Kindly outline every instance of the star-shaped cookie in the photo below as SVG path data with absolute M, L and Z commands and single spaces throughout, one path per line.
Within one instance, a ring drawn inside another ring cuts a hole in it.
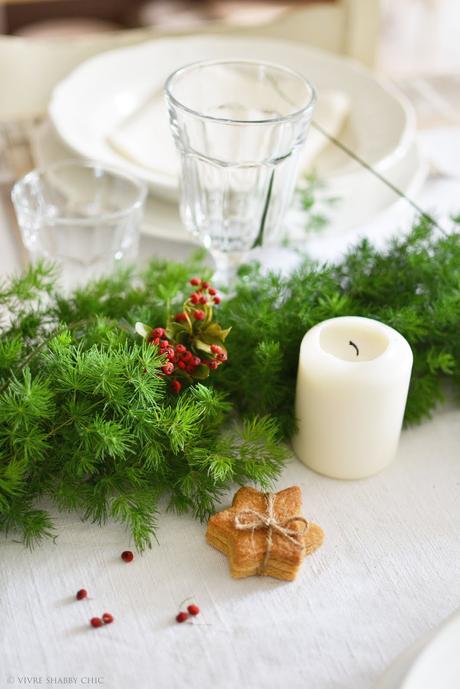
M 294 486 L 273 494 L 266 494 L 249 487 L 240 488 L 233 498 L 232 507 L 216 514 L 209 519 L 206 538 L 210 544 L 228 556 L 232 577 L 241 578 L 258 574 L 269 576 L 284 580 L 294 580 L 305 555 L 310 554 L 322 544 L 324 536 L 321 528 L 317 524 L 307 523 L 301 516 L 302 503 L 300 487 Z M 270 528 L 267 524 L 270 499 L 274 526 Z

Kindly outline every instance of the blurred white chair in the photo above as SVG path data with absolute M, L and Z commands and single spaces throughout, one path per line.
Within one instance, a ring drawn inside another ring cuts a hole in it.
M 33 39 L 11 36 L 0 36 L 0 122 L 8 122 L 30 118 L 45 113 L 50 94 L 55 84 L 83 60 L 102 51 L 168 35 L 174 35 L 191 32 L 170 32 L 166 33 L 154 28 L 87 35 L 77 38 Z M 200 33 L 225 33 L 269 36 L 299 41 L 328 50 L 353 57 L 369 65 L 373 64 L 378 32 L 379 0 L 335 0 L 335 2 L 316 2 L 287 10 L 274 21 L 255 26 L 231 27 L 220 21 L 198 29 Z

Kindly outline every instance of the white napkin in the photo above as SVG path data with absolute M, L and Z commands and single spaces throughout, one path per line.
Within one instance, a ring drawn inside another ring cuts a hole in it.
M 108 142 L 117 153 L 131 162 L 175 180 L 179 178 L 179 163 L 169 124 L 167 109 L 162 91 L 156 93 L 119 125 L 108 137 Z M 331 136 L 337 136 L 342 128 L 350 110 L 350 101 L 347 95 L 340 91 L 329 91 L 321 94 L 318 98 L 313 117 Z M 301 171 L 308 171 L 328 142 L 327 138 L 313 128 L 310 132 L 301 158 Z

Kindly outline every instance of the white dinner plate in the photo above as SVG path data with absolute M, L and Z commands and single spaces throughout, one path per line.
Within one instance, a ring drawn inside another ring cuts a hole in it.
M 415 661 L 403 683 L 400 689 L 458 689 L 460 685 L 460 615 L 457 614 L 446 622 L 432 640 L 426 646 Z
M 78 155 L 116 166 L 145 180 L 156 195 L 172 199 L 177 197 L 178 181 L 169 175 L 132 162 L 115 151 L 109 140 L 114 132 L 154 94 L 160 91 L 168 75 L 182 65 L 202 59 L 253 59 L 282 64 L 298 71 L 310 80 L 319 92 L 342 91 L 349 100 L 351 109 L 339 138 L 366 161 L 384 172 L 404 156 L 413 144 L 415 133 L 415 121 L 412 109 L 396 88 L 353 61 L 292 42 L 251 37 L 240 38 L 225 36 L 194 36 L 150 41 L 136 46 L 114 50 L 98 55 L 81 64 L 54 89 L 49 108 L 50 117 L 61 139 Z M 363 172 L 354 161 L 332 145 L 327 145 L 315 163 L 315 170 L 320 177 L 347 190 L 356 185 L 355 175 Z M 152 138 L 156 132 L 152 125 Z
M 374 689 L 458 689 L 460 674 L 460 656 L 458 652 L 460 645 L 460 612 L 457 611 L 435 629 L 427 633 L 412 646 L 395 659 L 374 687 Z

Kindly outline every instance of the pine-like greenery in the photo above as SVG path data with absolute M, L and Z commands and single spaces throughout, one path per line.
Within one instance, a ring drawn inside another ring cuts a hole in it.
M 40 264 L 0 289 L 0 306 L 3 311 L 0 342 L 0 531 L 19 532 L 28 545 L 54 532 L 50 514 L 36 506 L 44 496 L 62 510 L 77 510 L 87 519 L 99 523 L 115 518 L 128 526 L 140 550 L 150 545 L 160 500 L 167 499 L 169 508 L 205 519 L 213 510 L 218 499 L 231 485 L 252 482 L 267 489 L 279 474 L 287 453 L 278 439 L 289 438 L 295 425 L 293 406 L 299 345 L 307 329 L 325 318 L 352 314 L 371 317 L 393 326 L 409 340 L 414 352 L 414 368 L 405 421 L 414 423 L 429 415 L 443 396 L 443 381 L 449 378 L 456 390 L 460 389 L 460 235 L 436 236 L 428 219 L 418 220 L 407 237 L 394 240 L 383 253 L 364 241 L 339 264 L 320 266 L 306 263 L 287 280 L 274 275 L 263 277 L 255 265 L 242 269 L 235 295 L 223 301 L 218 315 L 221 325 L 233 328 L 227 342 L 230 360 L 203 384 L 194 384 L 176 396 L 170 393 L 161 372 L 162 360 L 157 350 L 132 332 L 136 321 L 162 326 L 181 307 L 192 275 L 207 276 L 199 258 L 186 265 L 155 260 L 141 277 L 129 271 L 101 280 L 66 298 L 55 291 L 53 270 Z
M 232 406 L 222 391 L 196 383 L 177 396 L 170 393 L 160 366 L 165 364 L 156 347 L 149 346 L 128 324 L 141 318 L 155 324 L 164 324 L 170 312 L 177 310 L 188 280 L 197 267 L 157 263 L 140 280 L 126 272 L 77 292 L 71 300 L 53 293 L 54 274 L 42 265 L 32 269 L 1 291 L 0 302 L 9 318 L 3 325 L 0 347 L 0 531 L 21 533 L 27 545 L 54 533 L 49 513 L 36 507 L 38 497 L 51 498 L 60 510 L 78 510 L 91 522 L 102 523 L 111 518 L 127 524 L 139 549 L 150 545 L 160 498 L 167 498 L 169 507 L 179 512 L 190 511 L 201 520 L 209 516 L 222 492 L 233 484 L 253 482 L 268 489 L 278 475 L 287 452 L 278 441 L 278 429 L 274 419 L 255 417 L 237 425 Z
M 220 384 L 245 413 L 269 414 L 277 419 L 285 437 L 290 437 L 295 427 L 293 407 L 299 350 L 304 333 L 317 323 L 329 318 L 350 315 L 364 316 L 384 322 L 397 330 L 409 341 L 414 353 L 414 364 L 405 418 L 406 424 L 416 423 L 429 416 L 437 404 L 443 401 L 444 382 L 449 378 L 456 390 L 460 392 L 460 234 L 439 235 L 428 217 L 418 219 L 406 236 L 393 239 L 384 251 L 377 250 L 366 239 L 353 248 L 339 265 L 315 265 L 306 263 L 287 280 L 275 275 L 261 277 L 256 266 L 243 269 L 236 296 L 224 304 L 221 319 L 232 326 L 232 332 L 229 362 L 220 378 Z

